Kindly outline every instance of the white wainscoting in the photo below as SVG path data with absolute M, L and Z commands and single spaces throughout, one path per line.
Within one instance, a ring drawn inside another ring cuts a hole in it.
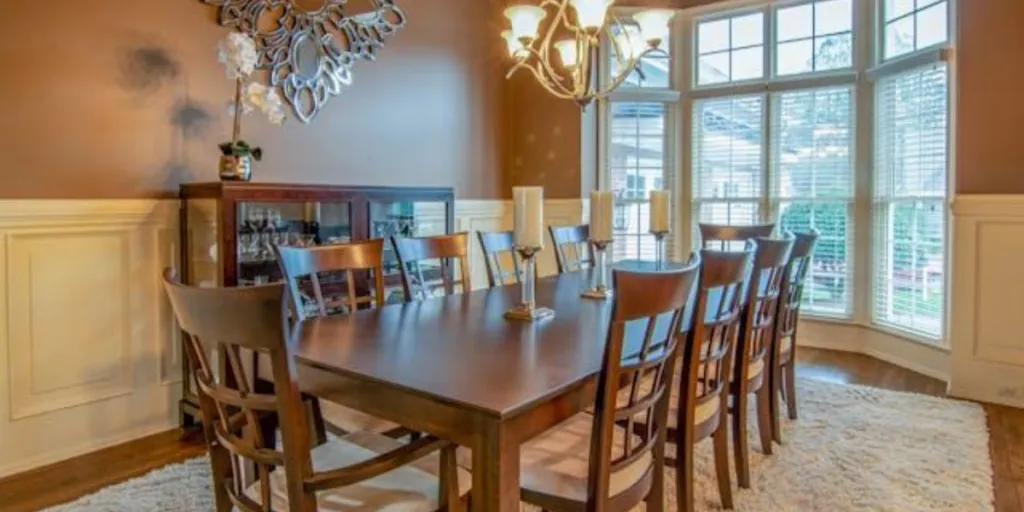
M 169 428 L 175 424 L 180 353 L 176 348 L 170 313 L 162 299 L 159 270 L 177 260 L 177 201 L 140 200 L 33 201 L 0 201 L 0 291 L 0 401 L 0 477 Z
M 972 195 L 958 197 L 954 204 L 954 224 L 951 322 L 952 370 L 950 393 L 954 396 L 1024 408 L 1024 331 L 1021 327 L 1021 319 L 1024 312 L 1024 195 Z
M 949 351 L 941 347 L 928 345 L 922 342 L 902 337 L 877 328 L 849 323 L 803 319 L 800 324 L 798 336 L 798 345 L 864 354 L 939 380 L 948 382 L 951 376 Z
M 160 271 L 178 261 L 178 200 L 33 200 L 0 202 L 0 326 L 0 477 L 23 471 L 176 427 L 181 355 L 171 313 L 160 284 Z M 510 200 L 458 200 L 455 209 L 457 231 L 509 230 L 513 226 Z M 546 202 L 546 224 L 575 224 L 584 220 L 581 200 L 550 200 Z M 474 235 L 471 244 L 471 275 L 475 289 L 488 286 L 483 258 Z M 545 250 L 539 266 L 542 276 L 555 272 L 552 250 Z M 430 223 L 434 212 L 416 212 L 419 220 Z

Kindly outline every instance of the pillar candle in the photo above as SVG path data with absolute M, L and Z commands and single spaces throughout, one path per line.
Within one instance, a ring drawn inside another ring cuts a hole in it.
M 543 248 L 543 187 L 513 187 L 514 231 L 514 241 L 516 246 L 522 247 Z
M 612 192 L 606 191 L 592 191 L 590 195 L 590 239 L 597 241 L 609 241 L 613 239 L 612 219 L 613 213 L 613 197 Z
M 650 193 L 650 232 L 666 232 L 670 231 L 670 199 L 669 192 L 665 190 L 652 190 Z

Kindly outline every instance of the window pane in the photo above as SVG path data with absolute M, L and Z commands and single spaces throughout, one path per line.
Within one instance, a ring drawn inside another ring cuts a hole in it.
M 852 38 L 851 34 L 843 34 L 839 35 L 833 35 L 815 39 L 814 69 L 818 71 L 849 68 L 853 66 L 852 43 Z
M 730 26 L 730 22 L 727 18 L 723 20 L 700 23 L 698 26 L 698 50 L 700 54 L 705 54 L 725 50 L 729 48 Z
M 642 59 L 639 66 L 640 72 L 633 70 L 623 84 L 623 88 L 668 88 L 670 84 L 671 64 L 671 35 L 662 39 L 659 48 L 663 53 L 654 54 Z M 608 50 L 608 61 L 610 68 L 610 76 L 615 77 L 620 71 L 622 63 L 613 50 Z M 611 29 L 614 35 L 618 35 L 620 31 L 619 25 L 613 25 Z
M 780 198 L 780 219 L 783 229 L 799 233 L 817 229 L 820 233 L 804 296 L 805 306 L 813 313 L 836 316 L 850 316 L 849 285 L 853 267 L 848 245 L 853 238 L 851 216 L 854 185 L 853 147 L 854 135 L 853 88 L 844 87 L 779 93 L 773 95 L 771 157 L 774 196 Z
M 650 190 L 663 187 L 666 181 L 664 162 L 666 106 L 660 103 L 613 102 L 611 106 L 612 124 L 608 160 L 612 190 L 615 196 L 613 258 L 618 259 L 655 259 L 655 240 L 649 234 L 649 209 L 648 198 Z
M 777 41 L 787 41 L 795 39 L 809 38 L 813 36 L 813 8 L 811 4 L 807 4 L 794 7 L 781 9 L 777 10 Z
M 852 6 L 850 0 L 830 0 L 816 3 L 814 7 L 815 21 L 815 35 L 822 35 L 833 34 L 852 31 Z
M 917 15 L 917 42 L 916 46 L 918 49 L 941 43 L 946 42 L 948 35 L 947 6 L 946 2 L 943 2 L 923 10 Z
M 758 221 L 760 213 L 759 203 L 763 195 L 764 168 L 762 164 L 764 124 L 764 97 L 759 95 L 700 100 L 694 104 L 693 153 L 693 194 L 698 222 L 751 224 Z
M 699 57 L 697 75 L 698 73 L 698 85 L 704 85 L 723 83 L 730 81 L 730 61 L 729 52 L 723 52 Z
M 733 51 L 731 57 L 731 80 L 738 81 L 764 77 L 764 68 L 763 64 L 764 54 L 763 46 L 756 47 Z
M 874 316 L 876 321 L 931 338 L 941 339 L 945 305 L 945 238 L 948 150 L 948 72 L 945 63 L 917 69 L 879 80 L 876 95 L 876 161 L 874 222 L 875 236 L 875 259 Z
M 797 233 L 806 233 L 813 229 L 818 230 L 819 234 L 806 280 L 803 298 L 803 306 L 807 312 L 832 316 L 849 316 L 851 299 L 851 277 L 853 270 L 851 244 L 853 237 L 849 202 L 824 203 L 809 201 L 783 202 L 780 206 L 780 221 L 782 230 Z
M 906 54 L 914 51 L 915 34 L 914 29 L 914 18 L 911 16 L 886 25 L 885 30 L 885 59 L 891 58 Z
M 885 20 L 889 21 L 912 12 L 915 7 L 915 0 L 885 0 Z
M 789 75 L 809 72 L 813 71 L 813 41 L 810 39 L 783 43 L 778 46 L 777 53 L 777 75 Z
M 764 16 L 761 12 L 732 18 L 732 35 L 731 48 L 738 48 L 756 45 L 763 45 L 764 41 Z

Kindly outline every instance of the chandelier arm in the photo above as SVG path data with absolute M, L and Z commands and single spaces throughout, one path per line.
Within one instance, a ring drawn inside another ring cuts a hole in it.
M 605 97 L 622 85 L 628 77 L 640 63 L 644 57 L 662 51 L 656 48 L 649 48 L 637 56 L 636 58 L 630 59 L 629 66 L 625 68 L 613 79 L 610 85 L 597 94 L 597 97 Z
M 541 86 L 551 94 L 558 98 L 571 100 L 576 98 L 573 93 L 564 88 L 564 85 L 557 82 L 551 82 L 537 67 L 531 66 L 522 66 L 530 71 Z
M 529 58 L 523 60 L 523 67 L 527 67 L 538 77 L 543 76 L 545 80 L 549 81 L 555 86 L 562 90 L 567 94 L 572 94 L 571 90 L 565 87 L 564 83 L 566 79 L 554 70 L 546 56 L 542 54 L 533 48 L 528 48 L 529 53 L 537 60 L 535 66 L 529 66 L 526 62 Z

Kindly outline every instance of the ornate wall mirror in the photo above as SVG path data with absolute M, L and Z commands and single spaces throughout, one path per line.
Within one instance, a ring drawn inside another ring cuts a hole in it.
M 252 34 L 256 42 L 260 60 L 260 68 L 269 70 L 271 85 L 279 88 L 299 119 L 308 124 L 330 99 L 352 82 L 352 68 L 357 60 L 374 60 L 376 50 L 383 46 L 384 41 L 407 21 L 405 14 L 392 0 L 201 0 L 219 8 L 219 24 Z

